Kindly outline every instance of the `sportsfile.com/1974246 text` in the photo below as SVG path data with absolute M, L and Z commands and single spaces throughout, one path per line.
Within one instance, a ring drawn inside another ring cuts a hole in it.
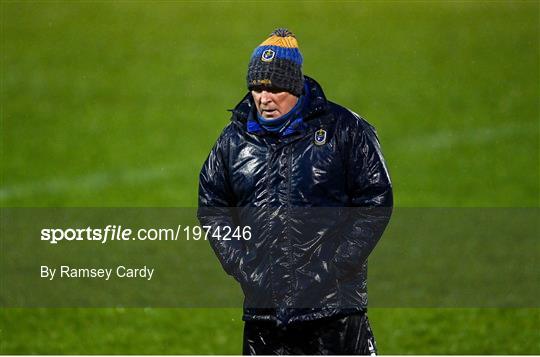
M 112 241 L 175 241 L 182 240 L 193 241 L 214 239 L 217 240 L 251 240 L 251 226 L 238 226 L 234 227 L 228 226 L 187 226 L 179 225 L 174 228 L 143 228 L 133 229 L 125 227 L 121 225 L 108 225 L 103 228 L 95 228 L 91 227 L 81 228 L 45 228 L 41 229 L 41 233 L 40 240 L 55 244 L 62 242 L 89 241 L 100 242 L 103 244 Z

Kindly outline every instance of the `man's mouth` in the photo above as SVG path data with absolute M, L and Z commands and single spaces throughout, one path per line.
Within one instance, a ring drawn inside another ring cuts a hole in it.
M 262 114 L 269 116 L 273 116 L 273 115 L 277 114 L 277 110 L 273 109 L 263 109 L 262 112 Z

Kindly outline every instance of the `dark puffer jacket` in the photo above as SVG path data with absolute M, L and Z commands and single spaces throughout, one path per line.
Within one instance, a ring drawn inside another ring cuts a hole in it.
M 209 237 L 211 245 L 226 272 L 234 277 L 241 285 L 245 295 L 244 320 L 275 320 L 279 325 L 362 311 L 367 307 L 367 258 L 379 240 L 390 218 L 393 202 L 391 183 L 374 128 L 353 112 L 326 99 L 319 84 L 305 76 L 308 90 L 306 104 L 301 114 L 305 124 L 288 136 L 278 136 L 272 133 L 247 131 L 247 123 L 256 111 L 249 92 L 233 111 L 230 124 L 224 129 L 203 166 L 200 176 L 198 217 L 202 226 L 225 227 L 250 226 L 252 234 L 250 240 L 221 240 Z

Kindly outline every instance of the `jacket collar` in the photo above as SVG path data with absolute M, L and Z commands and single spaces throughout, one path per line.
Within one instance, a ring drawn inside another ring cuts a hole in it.
M 303 121 L 308 121 L 317 114 L 324 112 L 327 109 L 328 103 L 321 86 L 313 79 L 305 75 L 304 78 L 308 83 L 309 91 L 309 101 L 306 105 L 306 107 L 303 111 Z M 246 129 L 246 124 L 250 115 L 250 113 L 255 105 L 250 92 L 248 92 L 240 102 L 236 105 L 234 109 L 229 110 L 232 114 L 231 121 L 241 123 L 243 128 Z

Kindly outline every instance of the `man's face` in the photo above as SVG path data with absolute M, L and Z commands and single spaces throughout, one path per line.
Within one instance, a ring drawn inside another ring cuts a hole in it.
M 273 91 L 265 89 L 260 90 L 252 90 L 251 92 L 259 115 L 266 119 L 273 119 L 278 118 L 288 113 L 296 104 L 299 98 L 288 92 L 283 92 Z

